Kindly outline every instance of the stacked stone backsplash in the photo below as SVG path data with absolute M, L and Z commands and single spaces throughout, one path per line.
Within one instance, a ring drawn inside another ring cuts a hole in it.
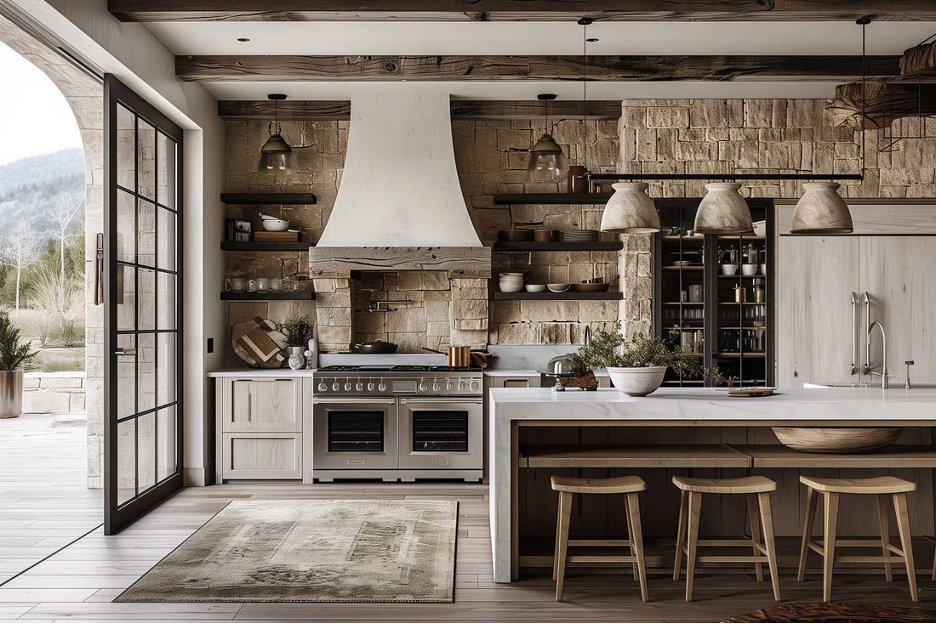
M 825 112 L 826 100 L 732 100 L 624 100 L 619 127 L 621 171 L 635 173 L 810 173 L 815 172 L 856 173 L 861 171 L 861 134 L 844 127 L 834 127 Z M 936 170 L 936 142 L 935 138 L 901 140 L 892 151 L 878 151 L 889 143 L 882 130 L 865 131 L 865 168 L 863 181 L 843 181 L 840 191 L 844 197 L 875 198 L 936 197 L 934 177 Z M 621 284 L 625 297 L 620 315 L 627 333 L 649 332 L 652 285 L 650 274 L 650 239 L 646 236 L 624 236 L 625 249 L 621 256 Z M 749 197 L 798 198 L 802 193 L 801 183 L 793 181 L 755 181 L 743 183 L 742 194 Z M 649 192 L 652 197 L 700 197 L 705 194 L 704 181 L 668 181 L 650 184 Z M 896 121 L 891 131 L 894 137 L 936 137 L 936 119 L 917 119 L 907 118 Z

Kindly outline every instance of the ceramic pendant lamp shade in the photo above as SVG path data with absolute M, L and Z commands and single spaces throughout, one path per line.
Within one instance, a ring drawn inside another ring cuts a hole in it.
M 839 184 L 832 182 L 803 183 L 804 193 L 795 208 L 792 219 L 791 234 L 847 234 L 853 232 L 853 221 L 848 206 L 842 197 L 838 194 Z
M 700 203 L 695 219 L 694 226 L 695 231 L 707 234 L 739 234 L 751 232 L 753 228 L 752 218 L 746 201 L 739 193 L 742 184 L 720 182 L 705 185 L 707 192 Z
M 648 183 L 613 183 L 614 193 L 606 205 L 602 215 L 600 231 L 621 234 L 648 234 L 657 232 L 661 229 L 659 215 L 652 200 L 647 193 Z

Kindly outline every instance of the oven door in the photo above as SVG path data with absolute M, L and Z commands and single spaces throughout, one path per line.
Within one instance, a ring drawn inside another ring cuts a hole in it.
M 399 434 L 400 446 L 399 459 L 400 469 L 483 469 L 483 399 L 475 398 L 401 398 L 400 403 Z
M 358 398 L 329 398 L 313 402 L 313 469 L 329 470 L 380 469 L 398 469 L 397 419 L 396 399 L 391 398 L 362 399 Z

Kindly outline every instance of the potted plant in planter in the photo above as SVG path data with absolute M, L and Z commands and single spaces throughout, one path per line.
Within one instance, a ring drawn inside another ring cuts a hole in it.
M 304 368 L 306 363 L 304 354 L 308 348 L 308 344 L 313 334 L 313 324 L 307 316 L 303 316 L 290 319 L 282 323 L 282 331 L 286 336 L 287 344 L 288 364 L 291 369 L 296 370 Z
M 0 418 L 16 418 L 21 414 L 22 408 L 24 374 L 22 366 L 32 360 L 38 354 L 30 348 L 32 343 L 23 344 L 20 340 L 20 330 L 14 326 L 7 312 L 0 312 Z
M 717 368 L 707 369 L 702 367 L 696 358 L 689 356 L 676 344 L 672 344 L 661 338 L 637 334 L 631 341 L 626 341 L 621 332 L 620 322 L 616 322 L 610 329 L 599 330 L 592 336 L 589 344 L 583 347 L 576 353 L 575 358 L 584 369 L 606 368 L 615 388 L 630 396 L 646 396 L 659 388 L 663 381 L 667 368 L 671 368 L 680 375 L 702 374 L 708 377 L 719 378 Z

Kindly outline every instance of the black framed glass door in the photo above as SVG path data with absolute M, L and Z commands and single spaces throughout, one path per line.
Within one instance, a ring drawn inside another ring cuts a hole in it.
M 110 74 L 105 76 L 105 439 L 105 534 L 115 534 L 181 488 L 182 426 L 182 371 L 181 350 L 182 308 L 181 201 L 182 129 Z

